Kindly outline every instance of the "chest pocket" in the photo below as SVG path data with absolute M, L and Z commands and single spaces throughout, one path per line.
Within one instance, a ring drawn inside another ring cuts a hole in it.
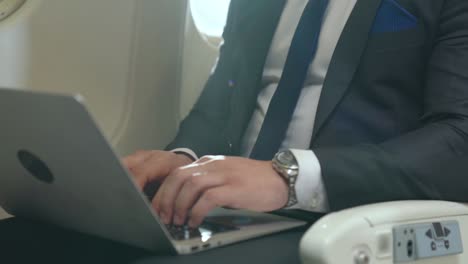
M 374 51 L 397 50 L 420 45 L 424 43 L 425 39 L 424 28 L 419 18 L 402 5 L 398 0 L 383 0 L 377 12 L 369 38 L 368 49 Z
M 369 38 L 367 51 L 372 52 L 379 52 L 392 51 L 404 49 L 409 48 L 413 48 L 424 45 L 426 41 L 426 35 L 424 29 L 422 25 L 418 25 L 418 26 L 411 29 L 401 31 L 391 32 L 382 32 L 372 33 Z

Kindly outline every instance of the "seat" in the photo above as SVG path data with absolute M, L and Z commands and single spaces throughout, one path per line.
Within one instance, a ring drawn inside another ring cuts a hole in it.
M 305 233 L 300 244 L 300 251 L 301 259 L 304 264 L 383 264 L 398 263 L 439 264 L 455 264 L 468 263 L 468 255 L 463 253 L 463 242 L 468 240 L 468 205 L 453 202 L 433 201 L 400 201 L 363 206 L 329 214 L 318 221 Z

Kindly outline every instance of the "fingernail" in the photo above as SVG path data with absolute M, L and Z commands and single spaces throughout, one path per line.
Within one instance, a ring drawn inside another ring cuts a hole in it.
M 174 218 L 174 223 L 177 225 L 182 225 L 183 224 L 181 220 L 182 218 L 178 215 L 177 214 Z
M 162 211 L 160 215 L 162 222 L 163 220 L 163 223 L 167 225 L 168 224 L 169 224 L 168 218 L 166 214 L 163 212 Z
M 188 227 L 195 228 L 197 227 L 196 223 L 192 220 L 190 220 L 188 224 L 190 226 Z

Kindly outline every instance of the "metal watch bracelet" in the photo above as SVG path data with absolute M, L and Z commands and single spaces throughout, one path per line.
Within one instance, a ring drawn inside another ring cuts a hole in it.
M 288 185 L 288 201 L 285 207 L 286 208 L 292 207 L 298 203 L 295 186 L 297 178 L 299 172 L 299 168 L 296 160 L 294 156 L 291 151 L 279 151 L 275 156 L 272 163 L 274 170 L 284 178 Z

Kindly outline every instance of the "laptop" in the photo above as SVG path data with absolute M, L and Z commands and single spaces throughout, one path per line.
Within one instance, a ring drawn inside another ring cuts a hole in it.
M 302 221 L 274 215 L 238 210 L 216 209 L 210 214 L 199 228 L 165 226 L 152 209 L 149 200 L 137 187 L 131 176 L 121 162 L 85 107 L 81 96 L 74 96 L 7 89 L 0 89 L 0 206 L 12 215 L 42 221 L 80 232 L 123 243 L 158 253 L 169 253 L 188 254 L 218 247 L 298 227 L 307 224 Z

